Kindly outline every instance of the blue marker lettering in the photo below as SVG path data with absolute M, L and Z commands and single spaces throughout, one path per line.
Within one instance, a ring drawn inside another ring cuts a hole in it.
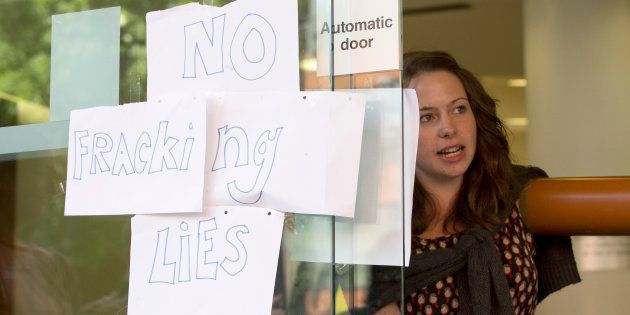
M 189 137 L 188 139 L 187 137 L 184 146 L 184 148 L 182 158 L 180 162 L 180 170 L 188 170 L 189 162 L 194 142 L 194 138 Z
M 226 167 L 227 153 L 231 151 L 227 149 L 228 144 L 232 143 L 232 146 L 236 145 L 236 152 L 235 165 L 236 167 L 240 166 L 247 165 L 249 160 L 248 154 L 249 146 L 247 134 L 242 128 L 236 126 L 228 128 L 227 125 L 218 129 L 218 135 L 219 135 L 217 148 L 214 161 L 212 168 L 212 172 Z
M 211 75 L 217 73 L 223 72 L 223 43 L 225 19 L 225 14 L 213 18 L 210 33 L 208 31 L 203 21 L 198 22 L 184 26 L 184 69 L 183 78 L 197 78 L 197 60 L 199 60 L 204 69 L 206 75 Z
M 180 251 L 179 272 L 179 276 L 178 278 L 179 282 L 187 282 L 191 280 L 190 273 L 190 237 L 188 233 L 182 233 L 185 235 L 180 235 Z M 188 225 L 186 222 L 182 221 L 180 225 L 181 232 L 188 232 Z
M 179 140 L 171 137 L 167 137 L 168 121 L 162 121 L 159 123 L 158 134 L 154 146 L 150 164 L 149 167 L 149 174 L 162 171 L 165 163 L 167 169 L 177 169 L 177 163 L 173 154 L 172 150 Z
M 230 58 L 235 71 L 240 77 L 246 80 L 256 80 L 266 75 L 275 63 L 277 41 L 275 32 L 271 24 L 263 17 L 257 14 L 247 14 L 241 21 L 238 26 L 233 37 L 230 48 Z
M 234 276 L 240 272 L 245 268 L 247 261 L 247 251 L 245 246 L 242 240 L 239 236 L 243 234 L 249 234 L 249 229 L 244 225 L 238 225 L 230 228 L 226 233 L 226 240 L 236 251 L 235 259 L 231 259 L 226 256 L 223 260 L 220 265 L 222 269 L 226 271 L 229 275 Z
M 82 143 L 82 139 L 88 137 L 88 130 L 82 130 L 80 131 L 74 131 L 74 142 L 75 146 L 74 155 L 74 166 L 73 179 L 81 180 L 82 176 L 83 164 L 83 156 L 88 155 L 88 148 Z
M 147 159 L 142 158 L 142 152 L 144 148 L 151 148 L 151 137 L 147 132 L 143 132 L 139 137 L 136 143 L 135 149 L 134 160 L 134 167 L 135 171 L 139 174 L 143 172 L 147 163 Z
M 218 261 L 211 261 L 210 254 L 213 250 L 213 239 L 211 236 L 211 232 L 217 230 L 216 220 L 213 217 L 212 219 L 200 221 L 198 225 L 197 242 L 198 240 L 197 257 L 197 264 L 196 279 L 216 279 L 217 273 Z
M 261 197 L 264 188 L 273 168 L 277 146 L 283 127 L 280 127 L 275 130 L 274 138 L 270 138 L 270 132 L 268 129 L 260 135 L 254 147 L 253 158 L 254 162 L 259 168 L 257 175 L 251 188 L 244 190 L 238 187 L 236 181 L 232 181 L 228 183 L 228 192 L 235 201 L 245 204 L 252 204 L 258 202 Z
M 158 231 L 158 236 L 152 269 L 149 280 L 150 283 L 167 283 L 174 284 L 176 267 L 176 262 L 167 262 L 167 257 L 168 240 L 169 228 L 165 228 L 165 229 Z
M 112 175 L 119 175 L 121 170 L 124 169 L 126 175 L 134 173 L 133 163 L 129 155 L 125 138 L 123 133 L 121 133 L 117 151 L 112 169 Z
M 111 137 L 105 133 L 95 133 L 93 137 L 92 161 L 91 163 L 90 174 L 96 174 L 97 165 L 100 172 L 106 172 L 110 170 L 109 165 L 106 160 L 104 154 L 111 151 L 113 146 Z

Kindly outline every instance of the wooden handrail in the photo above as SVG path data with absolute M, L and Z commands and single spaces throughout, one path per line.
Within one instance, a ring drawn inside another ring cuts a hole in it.
M 525 219 L 530 229 L 537 234 L 550 235 L 630 235 L 630 177 L 582 177 L 578 178 L 553 178 L 539 179 L 532 181 L 524 191 L 521 197 L 520 205 L 525 215 Z

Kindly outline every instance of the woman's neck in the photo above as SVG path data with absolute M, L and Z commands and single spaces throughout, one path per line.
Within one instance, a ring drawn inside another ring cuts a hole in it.
M 454 204 L 462 184 L 463 180 L 460 178 L 449 181 L 438 181 L 418 178 L 424 188 L 430 195 L 434 202 L 430 205 L 425 205 L 435 207 L 435 216 L 429 224 L 424 232 L 420 234 L 420 238 L 430 239 L 454 233 L 460 231 L 459 227 L 456 223 L 450 224 L 445 228 L 445 223 L 447 219 L 452 213 Z

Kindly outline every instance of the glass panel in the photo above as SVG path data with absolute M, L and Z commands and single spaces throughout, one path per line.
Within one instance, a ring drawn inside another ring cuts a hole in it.
M 3 270 L 3 275 L 13 274 L 2 279 L 7 289 L 9 298 L 8 313 L 20 314 L 57 313 L 61 314 L 74 313 L 115 313 L 125 309 L 127 284 L 129 235 L 129 216 L 105 217 L 63 217 L 65 171 L 66 159 L 65 150 L 52 151 L 40 151 L 40 156 L 34 158 L 18 155 L 16 160 L 2 162 L 3 178 L 7 183 L 1 191 L 3 198 L 12 199 L 12 202 L 3 203 L 3 224 L 2 231 L 10 232 L 2 235 L 3 258 L 8 260 L 9 267 Z
M 130 216 L 63 217 L 64 189 L 66 172 L 67 112 L 71 108 L 145 101 L 146 95 L 145 13 L 172 7 L 189 1 L 76 1 L 44 4 L 34 1 L 12 1 L 0 3 L 0 125 L 0 164 L 0 201 L 2 205 L 0 227 L 0 314 L 74 313 L 85 314 L 125 314 L 127 304 L 130 228 Z M 358 234 L 347 233 L 348 219 L 295 215 L 286 219 L 285 234 L 278 267 L 274 298 L 274 314 L 308 314 L 356 312 L 365 310 L 371 271 L 370 265 L 340 263 L 340 235 L 345 234 L 344 250 L 351 253 L 375 248 Z M 374 121 L 368 128 L 371 136 L 364 138 L 364 160 L 371 160 L 376 167 L 395 166 L 378 176 L 381 180 L 375 181 L 363 169 L 361 182 L 364 199 L 359 201 L 360 208 L 376 207 L 395 212 L 397 216 L 390 219 L 401 227 L 402 195 L 396 192 L 402 184 L 400 72 L 396 70 L 337 76 L 317 76 L 313 63 L 316 58 L 316 0 L 299 0 L 300 84 L 302 90 L 349 90 L 366 95 L 372 107 L 367 115 Z M 295 235 L 304 236 L 310 227 L 323 256 L 319 260 L 296 258 L 297 251 L 286 242 Z M 75 50 L 66 48 L 95 43 L 84 56 L 99 59 L 96 66 L 79 65 L 80 57 L 67 55 Z M 65 74 L 81 70 L 100 78 L 99 82 L 88 80 L 71 81 Z M 380 200 L 385 190 L 398 196 L 395 200 Z M 228 1 L 202 1 L 211 5 L 223 5 Z M 82 97 L 73 97 L 72 92 L 83 92 Z M 383 105 L 383 92 L 388 100 Z M 388 181 L 396 183 L 388 188 Z M 95 9 L 99 11 L 76 13 Z
M 3 139 L 0 143 L 0 156 L 3 154 L 10 154 L 18 152 L 31 152 L 41 150 L 64 148 L 68 146 L 68 121 L 58 121 L 47 123 L 5 127 L 0 127 L 0 139 Z M 14 155 L 3 157 L 6 158 L 14 158 Z
M 403 261 L 403 213 L 402 190 L 403 181 L 402 158 L 402 102 L 400 86 L 400 72 L 396 70 L 332 76 L 339 64 L 352 61 L 347 59 L 339 60 L 329 57 L 328 64 L 317 64 L 318 45 L 322 46 L 317 38 L 322 34 L 321 15 L 327 16 L 327 20 L 333 23 L 341 16 L 330 11 L 332 0 L 312 0 L 299 3 L 307 12 L 300 14 L 301 76 L 303 90 L 323 90 L 346 91 L 362 94 L 367 98 L 356 213 L 354 219 L 322 216 L 294 215 L 283 237 L 283 259 L 294 266 L 286 269 L 296 271 L 288 278 L 290 296 L 288 313 L 293 314 L 321 314 L 370 313 L 367 299 L 371 281 L 371 264 L 381 259 Z M 389 236 L 394 243 L 391 253 L 375 251 L 377 242 L 382 245 L 386 238 L 384 233 L 373 233 L 379 224 L 390 225 Z M 324 47 L 334 47 L 329 43 L 334 40 L 336 49 L 340 49 L 341 34 L 330 34 Z M 318 67 L 329 67 L 326 75 L 318 75 Z M 322 11 L 321 6 L 329 8 Z M 348 68 L 344 63 L 341 68 Z
M 50 102 L 50 121 L 69 120 L 70 110 L 100 106 L 113 106 L 118 105 L 119 70 L 120 7 L 114 7 L 52 16 L 52 30 Z

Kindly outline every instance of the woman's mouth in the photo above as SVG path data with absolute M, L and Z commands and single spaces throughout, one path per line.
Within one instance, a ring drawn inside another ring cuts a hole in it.
M 445 158 L 448 158 L 453 157 L 459 154 L 464 148 L 464 146 L 451 146 L 453 147 L 448 147 L 441 150 L 437 152 L 439 155 Z

